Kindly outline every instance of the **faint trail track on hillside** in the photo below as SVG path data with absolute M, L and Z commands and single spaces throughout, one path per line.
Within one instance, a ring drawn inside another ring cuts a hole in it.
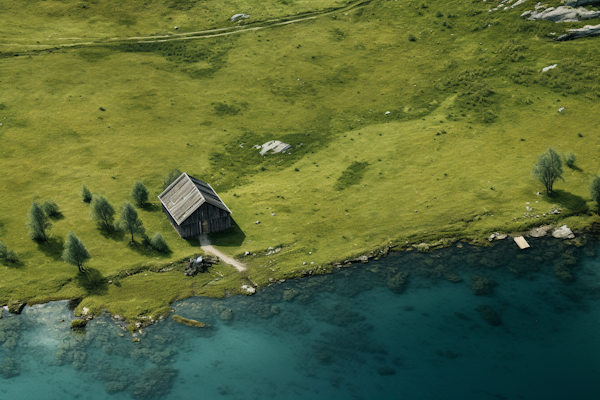
M 104 45 L 108 43 L 154 43 L 174 41 L 201 39 L 231 35 L 294 24 L 352 10 L 369 4 L 372 0 L 361 0 L 346 5 L 342 7 L 327 9 L 322 11 L 301 13 L 296 15 L 242 25 L 191 32 L 183 33 L 176 33 L 164 35 L 130 37 L 120 38 L 90 39 L 84 42 L 68 43 L 54 43 L 30 45 L 15 43 L 11 44 L 5 43 L 0 43 L 0 46 L 21 46 L 34 49 L 37 48 L 95 46 Z M 56 40 L 75 40 L 84 38 L 59 38 Z

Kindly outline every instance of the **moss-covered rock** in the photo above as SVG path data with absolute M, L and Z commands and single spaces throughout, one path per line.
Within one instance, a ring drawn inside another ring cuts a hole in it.
M 202 322 L 190 319 L 185 318 L 178 315 L 173 315 L 171 318 L 177 322 L 190 326 L 195 327 L 208 327 L 211 325 Z
M 25 306 L 27 304 L 21 302 L 17 300 L 10 300 L 8 303 L 8 311 L 11 313 L 16 314 L 20 314 Z
M 71 322 L 71 329 L 74 330 L 83 330 L 85 329 L 87 324 L 87 320 L 80 319 L 76 319 Z

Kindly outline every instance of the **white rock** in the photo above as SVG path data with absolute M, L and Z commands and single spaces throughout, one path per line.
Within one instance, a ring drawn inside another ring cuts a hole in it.
M 553 231 L 552 236 L 556 238 L 567 239 L 571 239 L 575 237 L 575 236 L 571 230 L 569 229 L 567 225 L 564 225 L 559 228 L 558 228 Z
M 238 14 L 233 15 L 230 19 L 231 22 L 235 22 L 240 20 L 249 18 L 250 16 L 246 14 L 240 13 Z
M 554 64 L 543 68 L 542 71 L 543 72 L 545 72 L 552 69 L 556 68 L 558 65 L 559 64 Z
M 386 110 L 385 115 L 388 115 L 392 112 L 388 111 L 387 111 Z

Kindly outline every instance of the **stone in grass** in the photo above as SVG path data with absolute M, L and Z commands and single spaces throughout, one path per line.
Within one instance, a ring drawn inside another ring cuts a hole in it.
M 482 276 L 473 275 L 471 284 L 472 290 L 475 295 L 491 295 L 493 291 L 493 287 L 497 285 L 497 283 L 489 279 Z
M 503 324 L 503 323 L 498 314 L 490 307 L 486 305 L 479 305 L 476 309 L 481 315 L 490 325 L 495 326 L 499 326 Z
M 202 322 L 190 319 L 185 318 L 177 315 L 173 315 L 171 318 L 177 322 L 190 326 L 195 327 L 208 327 L 211 325 Z

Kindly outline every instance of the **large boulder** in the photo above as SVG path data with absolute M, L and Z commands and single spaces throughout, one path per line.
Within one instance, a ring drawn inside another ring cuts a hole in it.
M 575 236 L 571 230 L 569 229 L 567 225 L 564 225 L 554 230 L 552 234 L 553 237 L 561 239 L 571 239 L 575 237 Z

